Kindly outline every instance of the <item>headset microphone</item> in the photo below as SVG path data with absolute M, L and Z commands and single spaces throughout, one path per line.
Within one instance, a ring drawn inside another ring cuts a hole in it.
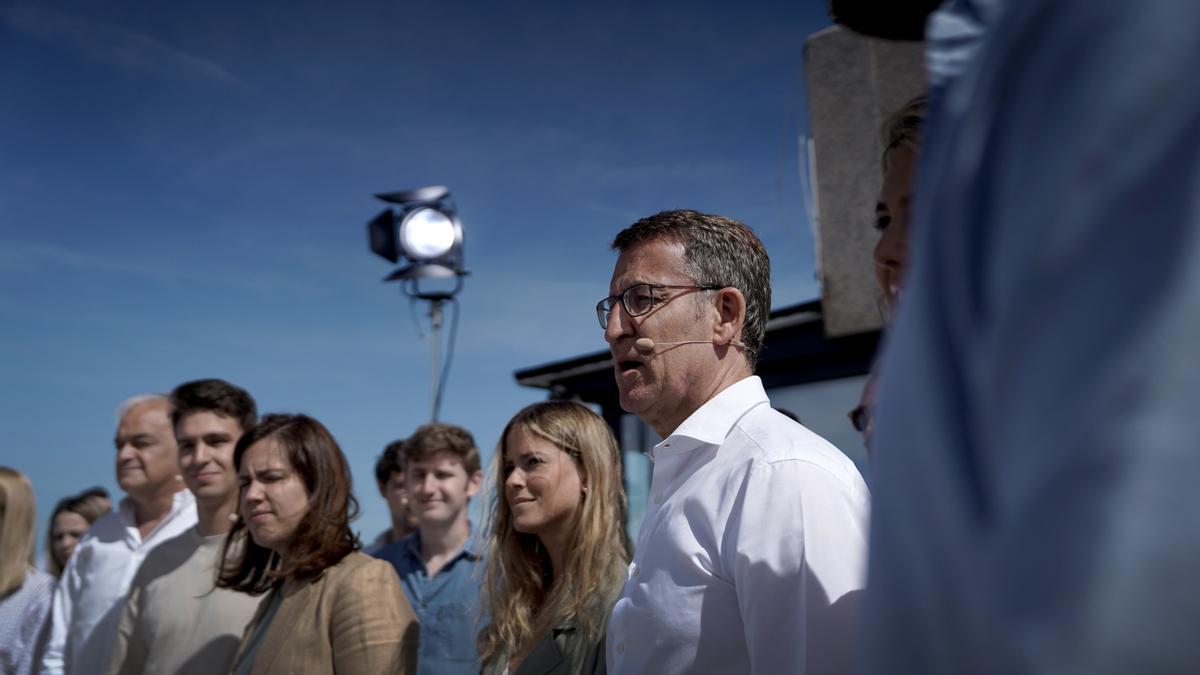
M 654 351 L 656 347 L 661 347 L 688 344 L 713 344 L 712 340 L 700 340 L 669 342 L 656 342 L 649 338 L 640 338 L 635 341 L 634 346 L 637 351 L 646 353 Z M 734 346 L 745 348 L 745 345 L 741 341 L 734 340 L 729 343 Z

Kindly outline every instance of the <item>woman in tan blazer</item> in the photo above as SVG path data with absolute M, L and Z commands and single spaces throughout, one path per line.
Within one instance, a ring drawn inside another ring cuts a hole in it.
M 626 508 L 618 447 L 605 421 L 581 404 L 563 401 L 538 403 L 521 410 L 507 425 L 494 458 L 495 494 L 488 552 L 488 569 L 484 592 L 492 621 L 478 636 L 484 675 L 603 675 L 605 671 L 604 647 L 607 618 L 623 584 L 631 555 L 625 528 Z
M 269 415 L 239 440 L 234 457 L 241 483 L 239 518 L 226 541 L 224 565 L 217 585 L 255 594 L 268 593 L 246 630 L 230 671 L 236 675 L 277 673 L 300 674 L 346 674 L 415 673 L 418 624 L 391 565 L 356 552 L 359 544 L 348 523 L 358 510 L 351 489 L 349 466 L 335 440 L 319 422 L 304 415 Z

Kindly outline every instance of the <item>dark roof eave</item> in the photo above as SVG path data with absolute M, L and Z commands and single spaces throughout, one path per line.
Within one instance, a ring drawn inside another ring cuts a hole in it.
M 546 389 L 550 389 L 555 383 L 567 378 L 579 376 L 610 369 L 612 365 L 610 353 L 606 351 L 599 351 L 572 358 L 516 371 L 514 376 L 518 385 Z M 768 334 L 773 330 L 804 323 L 818 322 L 822 320 L 820 299 L 783 307 L 772 311 L 769 317 L 767 326 Z

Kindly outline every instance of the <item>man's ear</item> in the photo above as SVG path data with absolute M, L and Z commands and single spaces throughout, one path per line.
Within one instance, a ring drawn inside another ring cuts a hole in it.
M 714 341 L 719 344 L 727 345 L 736 340 L 740 340 L 745 320 L 746 310 L 746 300 L 741 291 L 732 287 L 726 287 L 715 291 L 717 295 L 716 304 L 718 320 L 713 329 Z

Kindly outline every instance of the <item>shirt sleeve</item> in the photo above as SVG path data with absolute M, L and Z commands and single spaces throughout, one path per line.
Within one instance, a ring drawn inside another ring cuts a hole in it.
M 39 664 L 38 660 L 43 652 L 48 632 L 50 613 L 55 585 L 53 581 L 47 580 L 47 585 L 39 590 L 39 594 L 23 619 L 22 636 L 26 648 L 20 658 L 16 672 L 21 673 L 32 673 Z M 28 577 L 26 583 L 42 583 L 39 581 L 35 582 Z
M 332 620 L 331 634 L 334 669 L 336 673 L 372 675 L 383 671 L 408 675 L 415 673 L 418 633 L 417 620 L 390 564 L 380 560 L 373 560 L 353 572 L 353 577 L 347 580 L 337 594 Z
M 143 630 L 139 624 L 140 608 L 144 588 L 144 584 L 138 579 L 131 587 L 123 607 L 107 669 L 108 675 L 142 674 L 146 665 L 147 646 Z
M 771 463 L 757 460 L 750 469 L 730 515 L 723 554 L 726 569 L 731 569 L 752 673 L 820 673 L 849 671 L 850 647 L 859 596 L 863 587 L 866 547 L 867 505 L 865 495 L 848 487 L 823 468 L 804 461 L 790 460 Z
M 66 670 L 66 645 L 68 630 L 72 619 L 74 606 L 73 597 L 79 588 L 78 573 L 76 567 L 77 556 L 72 556 L 63 573 L 52 600 L 49 634 L 41 660 L 39 672 L 43 675 L 63 675 Z

